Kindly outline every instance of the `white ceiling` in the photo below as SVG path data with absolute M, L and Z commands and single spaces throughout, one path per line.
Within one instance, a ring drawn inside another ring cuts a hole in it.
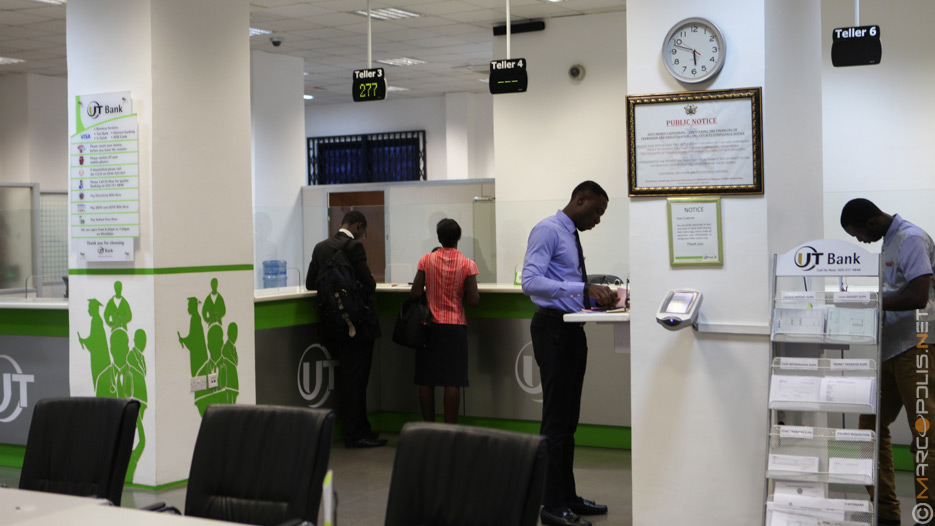
M 384 67 L 389 86 L 409 89 L 388 94 L 388 98 L 437 96 L 450 92 L 485 92 L 488 63 L 492 58 L 492 26 L 505 24 L 505 0 L 372 0 L 371 9 L 394 7 L 425 15 L 418 18 L 389 21 L 372 20 L 373 67 Z M 353 12 L 367 9 L 367 0 L 250 0 L 250 26 L 274 33 L 251 37 L 251 49 L 304 58 L 306 77 L 305 92 L 316 97 L 310 104 L 351 102 L 351 78 L 353 70 L 367 67 L 367 19 Z M 24 63 L 0 66 L 0 76 L 28 72 L 52 76 L 67 76 L 65 7 L 51 5 L 34 0 L 0 0 L 0 57 L 25 59 Z M 625 0 L 568 0 L 552 4 L 542 0 L 511 0 L 511 17 L 514 24 L 530 20 L 545 20 L 548 32 L 548 18 L 620 11 L 625 10 Z M 403 67 L 383 65 L 375 61 L 401 57 L 423 60 L 425 64 Z M 271 44 L 270 37 L 282 37 L 285 41 L 277 48 Z

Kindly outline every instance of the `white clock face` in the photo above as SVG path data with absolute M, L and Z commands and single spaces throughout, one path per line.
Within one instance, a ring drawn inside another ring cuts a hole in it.
M 692 83 L 702 82 L 711 78 L 718 73 L 723 65 L 725 53 L 724 39 L 717 27 L 712 23 L 706 20 L 698 18 L 689 18 L 675 25 L 669 32 L 663 44 L 662 59 L 668 71 L 677 79 L 683 82 Z

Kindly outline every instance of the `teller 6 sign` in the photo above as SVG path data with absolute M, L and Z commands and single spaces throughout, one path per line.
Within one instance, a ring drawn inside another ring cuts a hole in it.
M 376 100 L 384 100 L 386 95 L 386 81 L 383 68 L 355 70 L 353 76 L 353 99 L 355 102 Z

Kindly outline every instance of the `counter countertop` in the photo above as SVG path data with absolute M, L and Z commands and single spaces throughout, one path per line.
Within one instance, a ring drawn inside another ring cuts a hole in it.
M 32 309 L 55 310 L 68 310 L 68 298 L 27 298 L 9 295 L 0 295 L 0 309 Z M 303 287 L 294 286 L 266 289 L 255 289 L 254 294 L 254 302 L 264 302 L 279 301 L 302 298 L 316 297 L 316 292 L 307 290 Z M 480 293 L 522 293 L 521 286 L 510 284 L 489 283 L 477 285 Z M 402 283 L 382 283 L 377 285 L 377 292 L 409 292 L 411 284 Z
M 68 298 L 29 298 L 7 295 L 2 295 L 0 298 L 0 309 L 27 309 L 50 310 L 68 310 Z
M 257 289 L 254 294 L 255 302 L 261 302 L 278 301 L 308 297 L 315 297 L 317 293 L 313 291 L 309 291 L 302 287 L 286 287 L 266 289 Z M 518 293 L 522 294 L 522 290 L 520 286 L 511 284 L 489 283 L 487 284 L 478 284 L 478 290 L 482 293 Z M 376 292 L 389 292 L 408 293 L 410 289 L 411 285 L 406 283 L 381 283 L 376 286 Z

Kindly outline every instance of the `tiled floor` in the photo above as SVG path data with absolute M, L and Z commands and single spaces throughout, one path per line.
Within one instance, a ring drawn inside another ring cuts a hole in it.
M 331 457 L 331 466 L 334 472 L 335 487 L 339 494 L 338 524 L 361 526 L 378 526 L 383 524 L 397 436 L 384 434 L 390 441 L 388 447 L 350 450 L 335 442 Z M 579 492 L 586 497 L 609 506 L 609 515 L 588 518 L 597 526 L 632 526 L 631 487 L 631 452 L 623 450 L 579 447 L 576 451 L 575 473 Z M 125 488 L 122 505 L 129 507 L 140 507 L 160 500 L 184 510 L 185 486 L 159 491 Z M 903 504 L 903 525 L 912 525 L 910 518 L 913 488 L 911 472 L 897 472 L 897 488 Z M 0 483 L 13 487 L 18 484 L 19 469 L 0 467 Z

